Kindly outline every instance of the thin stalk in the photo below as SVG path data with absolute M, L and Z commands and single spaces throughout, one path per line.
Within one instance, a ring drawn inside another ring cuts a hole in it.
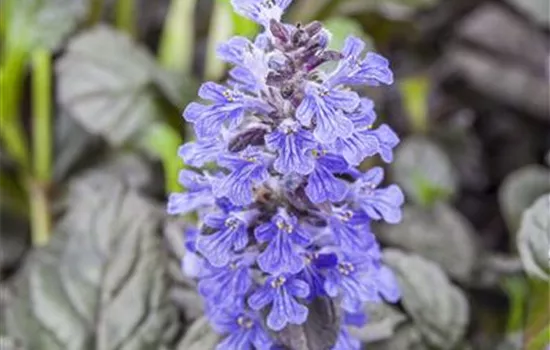
M 6 57 L 6 59 L 0 71 L 0 137 L 7 152 L 16 163 L 23 169 L 27 169 L 30 167 L 29 152 L 27 141 L 21 118 L 20 107 L 25 67 L 27 56 L 25 50 L 17 50 L 13 49 Z
M 216 50 L 219 44 L 229 39 L 234 34 L 233 15 L 233 11 L 229 2 L 215 1 L 211 18 L 207 46 L 207 52 L 205 72 L 205 77 L 209 80 L 218 80 L 223 77 L 226 67 L 224 62 L 217 57 Z
M 160 63 L 166 68 L 186 74 L 191 73 L 194 55 L 194 38 L 195 16 L 195 9 L 197 0 L 172 0 L 165 22 L 161 37 L 158 55 Z
M 90 5 L 90 10 L 88 15 L 87 24 L 88 26 L 92 26 L 100 21 L 104 5 L 104 0 L 93 0 Z
M 34 246 L 40 246 L 44 245 L 49 241 L 51 221 L 49 202 L 47 196 L 47 194 L 42 185 L 31 180 L 28 185 L 30 197 L 29 200 L 30 204 L 31 222 L 31 233 L 32 241 Z
M 40 48 L 32 52 L 32 127 L 33 165 L 33 179 L 28 182 L 31 217 L 31 228 L 33 245 L 38 246 L 47 243 L 51 227 L 51 215 L 48 195 L 48 191 L 52 174 L 52 106 L 51 102 L 52 86 L 52 58 L 49 50 Z
M 32 81 L 32 86 L 33 130 L 32 134 L 33 156 L 33 167 L 35 179 L 46 184 L 51 180 L 52 172 L 52 106 L 51 101 L 52 83 L 51 79 L 52 65 L 52 60 L 50 52 L 45 49 L 37 49 L 32 56 L 32 64 L 33 68 Z
M 136 27 L 136 13 L 135 0 L 118 0 L 116 7 L 116 17 L 115 22 L 118 29 L 127 33 L 132 37 L 136 37 L 137 32 Z

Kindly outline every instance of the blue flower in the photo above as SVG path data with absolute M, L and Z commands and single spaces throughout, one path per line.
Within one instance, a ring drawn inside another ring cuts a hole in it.
M 296 118 L 305 126 L 310 126 L 313 120 L 315 126 L 313 134 L 318 141 L 324 144 L 332 144 L 338 137 L 345 138 L 352 132 L 354 127 L 352 121 L 345 116 L 344 112 L 353 112 L 358 106 L 360 102 L 358 95 L 354 92 L 335 89 L 328 89 L 313 83 L 311 83 L 306 86 L 304 99 L 296 111 Z
M 293 0 L 230 0 L 236 12 L 266 27 L 267 27 L 272 19 L 279 22 L 285 10 Z
M 186 164 L 196 167 L 201 167 L 206 163 L 214 161 L 218 158 L 219 154 L 225 152 L 227 147 L 224 142 L 216 138 L 203 140 L 195 142 L 189 142 L 181 146 L 178 151 L 178 155 L 183 159 Z
M 278 275 L 284 273 L 297 273 L 304 268 L 304 260 L 300 254 L 299 248 L 308 245 L 310 241 L 309 236 L 299 225 L 296 217 L 287 214 L 285 210 L 280 210 L 278 214 L 274 216 L 270 222 L 258 226 L 255 231 L 255 237 L 261 243 L 269 242 L 266 248 L 258 257 L 257 262 L 262 271 L 266 272 L 273 275 Z
M 181 193 L 172 193 L 169 197 L 167 207 L 167 212 L 172 215 L 177 214 L 185 214 L 206 207 L 214 205 L 215 199 L 212 193 L 211 177 L 202 175 L 189 170 L 181 170 L 179 176 L 179 181 L 187 190 L 187 192 Z
M 237 302 L 229 307 L 223 308 L 216 308 L 215 311 L 210 313 L 210 320 L 215 331 L 228 335 L 217 345 L 216 350 L 271 350 L 273 343 L 266 331 L 263 329 L 260 316 L 258 313 L 246 310 L 242 302 Z
M 368 256 L 369 252 L 359 251 L 355 256 L 343 256 L 339 261 L 337 266 L 326 273 L 326 278 L 324 286 L 326 294 L 333 298 L 340 297 L 341 301 L 341 306 L 345 311 L 353 313 L 361 311 L 363 304 L 368 301 L 379 301 L 380 299 L 376 280 L 372 278 L 374 272 L 377 267 Z M 378 249 L 376 246 L 371 249 Z
M 198 289 L 201 295 L 206 299 L 208 303 L 217 307 L 234 303 L 240 297 L 242 298 L 249 290 L 252 286 L 252 271 L 249 267 L 254 263 L 255 257 L 245 253 L 240 255 L 235 255 L 229 265 L 222 267 L 215 267 L 208 264 L 204 264 L 198 285 Z
M 207 82 L 200 87 L 199 92 L 199 96 L 204 99 L 213 101 L 213 104 L 208 106 L 194 102 L 189 105 L 184 112 L 184 117 L 186 121 L 191 122 L 195 124 L 195 132 L 199 138 L 211 138 L 217 136 L 225 122 L 229 122 L 230 129 L 234 128 L 240 124 L 243 116 L 246 111 L 257 111 L 265 113 L 269 112 L 272 108 L 266 103 L 258 99 L 246 95 L 238 91 L 229 89 L 221 85 L 211 82 Z
M 186 170 L 179 175 L 186 192 L 169 195 L 168 212 L 174 214 L 197 213 L 200 230 L 188 231 L 182 269 L 198 281 L 198 289 L 205 302 L 205 312 L 215 330 L 225 335 L 217 350 L 277 349 L 269 334 L 279 332 L 289 325 L 302 325 L 308 317 L 308 305 L 317 298 L 330 298 L 342 316 L 340 333 L 333 350 L 358 350 L 362 344 L 348 334 L 348 325 L 362 326 L 366 317 L 362 312 L 365 302 L 396 302 L 400 296 L 396 277 L 390 269 L 382 264 L 381 250 L 370 225 L 374 219 L 394 223 L 400 220 L 404 194 L 395 184 L 382 188 L 383 170 L 376 167 L 364 174 L 357 167 L 367 157 L 379 155 L 384 162 L 391 162 L 399 138 L 387 124 L 376 126 L 374 103 L 351 90 L 352 86 L 389 84 L 394 80 L 388 61 L 380 55 L 364 52 L 365 44 L 357 38 L 348 37 L 342 52 L 329 49 L 331 35 L 318 21 L 299 26 L 281 23 L 280 19 L 292 0 L 230 0 L 237 12 L 260 23 L 265 29 L 253 41 L 243 37 L 235 37 L 217 47 L 218 57 L 232 65 L 225 85 L 207 82 L 200 88 L 199 95 L 204 102 L 189 104 L 183 114 L 187 121 L 194 124 L 197 140 L 182 146 L 177 153 L 189 165 L 195 167 L 215 166 L 217 170 L 211 174 L 203 170 L 202 174 Z M 337 63 L 337 68 L 327 74 L 320 66 L 329 61 Z
M 348 166 L 344 159 L 338 156 L 330 154 L 324 154 L 324 151 L 318 151 L 317 154 L 322 153 L 317 160 L 313 173 L 309 175 L 307 184 L 305 191 L 309 199 L 314 203 L 321 203 L 327 201 L 334 202 L 338 202 L 344 199 L 348 191 L 348 187 L 344 181 L 335 177 L 333 173 L 342 173 L 346 171 Z
M 324 295 L 324 283 L 325 279 L 323 270 L 335 267 L 337 263 L 337 258 L 335 254 L 309 253 L 304 253 L 305 267 L 299 274 L 299 278 L 305 281 L 310 287 L 310 293 L 306 300 L 310 301 L 319 296 Z
M 218 197 L 227 197 L 234 205 L 245 205 L 250 204 L 253 200 L 253 187 L 260 185 L 269 177 L 266 165 L 266 159 L 264 153 L 257 147 L 248 146 L 245 150 L 236 155 L 232 154 L 228 154 L 220 158 L 218 162 L 221 165 L 231 170 L 230 174 L 214 184 L 214 194 Z
M 207 215 L 204 219 L 205 224 L 209 227 L 216 230 L 213 234 L 199 236 L 197 240 L 197 250 L 215 267 L 223 267 L 228 265 L 235 256 L 235 252 L 243 250 L 247 245 L 249 240 L 247 230 L 248 226 L 248 222 L 255 213 L 253 212 L 242 212 L 233 214 L 219 213 Z
M 306 321 L 308 313 L 307 307 L 299 303 L 295 298 L 305 298 L 310 294 L 310 289 L 306 282 L 291 276 L 281 276 L 268 278 L 263 286 L 254 292 L 248 299 L 249 306 L 254 310 L 258 311 L 271 304 L 272 306 L 267 318 L 267 326 L 274 331 L 280 331 L 288 324 L 300 325 Z
M 387 301 L 393 303 L 398 302 L 401 297 L 400 289 L 396 278 L 394 273 L 391 269 L 386 266 L 381 266 L 377 271 L 375 278 L 377 282 L 379 294 Z
M 358 166 L 365 158 L 376 154 L 380 154 L 382 159 L 389 164 L 393 159 L 393 150 L 399 142 L 399 138 L 385 123 L 375 130 L 371 129 L 376 118 L 373 108 L 373 102 L 367 99 L 362 99 L 360 106 L 354 113 L 348 114 L 348 118 L 354 123 L 354 132 L 343 138 L 339 137 L 331 147 L 331 151 L 342 155 L 351 166 Z
M 389 163 L 393 161 L 393 150 L 400 142 L 399 138 L 391 128 L 387 124 L 382 124 L 378 129 L 370 131 L 369 134 L 377 138 L 379 146 L 378 152 L 384 162 Z
M 383 180 L 384 172 L 382 168 L 378 167 L 374 167 L 357 179 L 353 186 L 352 197 L 357 206 L 361 208 L 371 219 L 376 220 L 382 219 L 389 223 L 397 223 L 401 221 L 402 215 L 401 207 L 404 202 L 404 196 L 400 188 L 394 184 L 386 188 L 377 188 Z
M 332 206 L 332 214 L 328 219 L 328 224 L 331 229 L 336 244 L 345 252 L 351 252 L 368 247 L 375 239 L 370 230 L 370 219 L 365 213 L 359 210 L 352 210 L 345 207 L 336 207 Z
M 381 84 L 389 85 L 393 83 L 393 74 L 389 66 L 389 61 L 380 55 L 370 52 L 366 54 L 365 58 L 360 58 L 365 48 L 364 42 L 360 39 L 356 37 L 350 36 L 346 40 L 342 53 L 343 58 L 337 68 L 330 76 L 326 84 L 329 86 L 335 86 L 343 84 L 354 85 L 364 85 L 377 86 Z
M 256 93 L 260 90 L 265 87 L 265 79 L 269 70 L 267 56 L 265 52 L 247 39 L 242 37 L 235 37 L 217 47 L 217 53 L 220 58 L 237 66 L 230 71 L 230 75 L 237 84 L 243 86 L 244 90 Z
M 310 132 L 301 128 L 296 122 L 290 121 L 286 123 L 282 123 L 279 129 L 265 136 L 266 146 L 272 151 L 278 151 L 278 156 L 274 163 L 274 169 L 281 174 L 288 174 L 295 172 L 302 175 L 306 175 L 312 172 L 315 166 L 315 160 L 311 151 L 317 147 L 317 143 Z

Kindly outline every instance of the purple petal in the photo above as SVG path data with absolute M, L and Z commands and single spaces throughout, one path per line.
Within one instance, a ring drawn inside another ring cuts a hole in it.
M 288 323 L 297 325 L 302 324 L 307 320 L 308 308 L 298 303 L 293 297 L 289 295 L 289 294 L 284 287 L 279 289 L 277 296 L 273 302 L 273 306 L 267 318 L 267 326 L 274 331 L 281 331 Z
M 248 305 L 254 310 L 258 311 L 260 310 L 272 302 L 275 294 L 275 290 L 269 285 L 269 278 L 265 286 L 255 291 L 248 299 Z
M 310 293 L 310 289 L 309 285 L 305 282 L 299 279 L 294 278 L 287 282 L 286 286 L 287 286 L 288 293 L 296 297 L 303 298 L 307 298 Z
M 304 266 L 304 262 L 302 258 L 294 248 L 289 238 L 287 233 L 281 230 L 263 252 L 258 257 L 257 262 L 262 271 L 275 275 L 281 274 L 286 272 L 294 274 L 302 270 Z
M 394 303 L 398 302 L 401 296 L 401 295 L 398 283 L 394 273 L 389 267 L 385 266 L 381 266 L 377 274 L 378 288 L 379 292 L 385 300 L 389 302 Z
M 337 178 L 323 166 L 317 166 L 314 172 L 309 176 L 307 185 L 305 191 L 309 199 L 314 203 L 321 203 L 327 201 L 338 202 L 344 199 L 347 193 L 348 188 L 345 182 Z

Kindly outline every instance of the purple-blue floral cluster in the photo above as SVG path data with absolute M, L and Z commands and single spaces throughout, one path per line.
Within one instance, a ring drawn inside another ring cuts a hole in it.
M 180 172 L 180 181 L 187 191 L 170 195 L 167 209 L 170 214 L 198 213 L 200 228 L 186 232 L 187 252 L 183 265 L 185 272 L 198 279 L 198 288 L 205 301 L 207 315 L 214 329 L 224 336 L 217 350 L 270 349 L 277 344 L 273 334 L 282 331 L 289 325 L 301 325 L 307 322 L 310 303 L 316 298 L 329 298 L 342 311 L 341 330 L 333 350 L 359 350 L 360 344 L 347 330 L 347 325 L 364 323 L 363 307 L 366 302 L 398 301 L 399 293 L 394 274 L 381 263 L 380 248 L 370 226 L 372 221 L 399 223 L 404 196 L 396 185 L 382 186 L 384 171 L 378 166 L 362 174 L 356 167 L 366 158 L 378 155 L 384 162 L 391 162 L 398 137 L 387 124 L 374 127 L 376 117 L 373 101 L 358 95 L 352 88 L 364 85 L 374 86 L 392 84 L 393 76 L 386 59 L 375 53 L 365 53 L 365 44 L 357 37 L 348 37 L 341 52 L 329 50 L 330 33 L 318 22 L 302 25 L 281 24 L 281 17 L 292 0 L 232 0 L 232 5 L 238 13 L 259 23 L 265 30 L 253 41 L 238 36 L 221 45 L 217 51 L 220 58 L 233 65 L 226 86 L 207 81 L 199 90 L 200 102 L 191 103 L 184 111 L 185 120 L 194 125 L 197 140 L 181 146 L 179 156 L 193 169 Z M 333 62 L 332 70 L 327 70 L 327 62 Z

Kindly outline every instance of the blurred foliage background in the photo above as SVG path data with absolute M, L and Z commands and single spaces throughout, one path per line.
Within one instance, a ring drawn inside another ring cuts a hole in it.
M 202 306 L 193 281 L 183 276 L 179 265 L 185 254 L 182 232 L 189 218 L 167 218 L 162 211 L 166 193 L 181 190 L 176 177 L 183 165 L 175 153 L 181 143 L 194 137 L 180 116 L 185 105 L 194 99 L 201 80 L 223 80 L 227 67 L 215 58 L 215 46 L 234 35 L 254 36 L 260 28 L 233 13 L 228 0 L 1 0 L 0 5 L 0 349 L 211 349 L 218 339 L 201 316 Z M 322 20 L 333 34 L 333 48 L 339 49 L 349 33 L 365 38 L 371 48 L 389 57 L 398 80 L 392 87 L 360 91 L 376 101 L 379 118 L 393 126 L 403 140 L 388 171 L 408 194 L 403 223 L 392 227 L 378 226 L 376 232 L 386 248 L 385 260 L 398 274 L 404 297 L 399 306 L 369 307 L 370 323 L 355 332 L 372 349 L 514 349 L 543 350 L 550 344 L 549 287 L 550 220 L 549 3 L 545 0 L 295 0 L 286 18 L 296 23 Z M 367 168 L 380 162 L 371 158 L 362 165 Z

